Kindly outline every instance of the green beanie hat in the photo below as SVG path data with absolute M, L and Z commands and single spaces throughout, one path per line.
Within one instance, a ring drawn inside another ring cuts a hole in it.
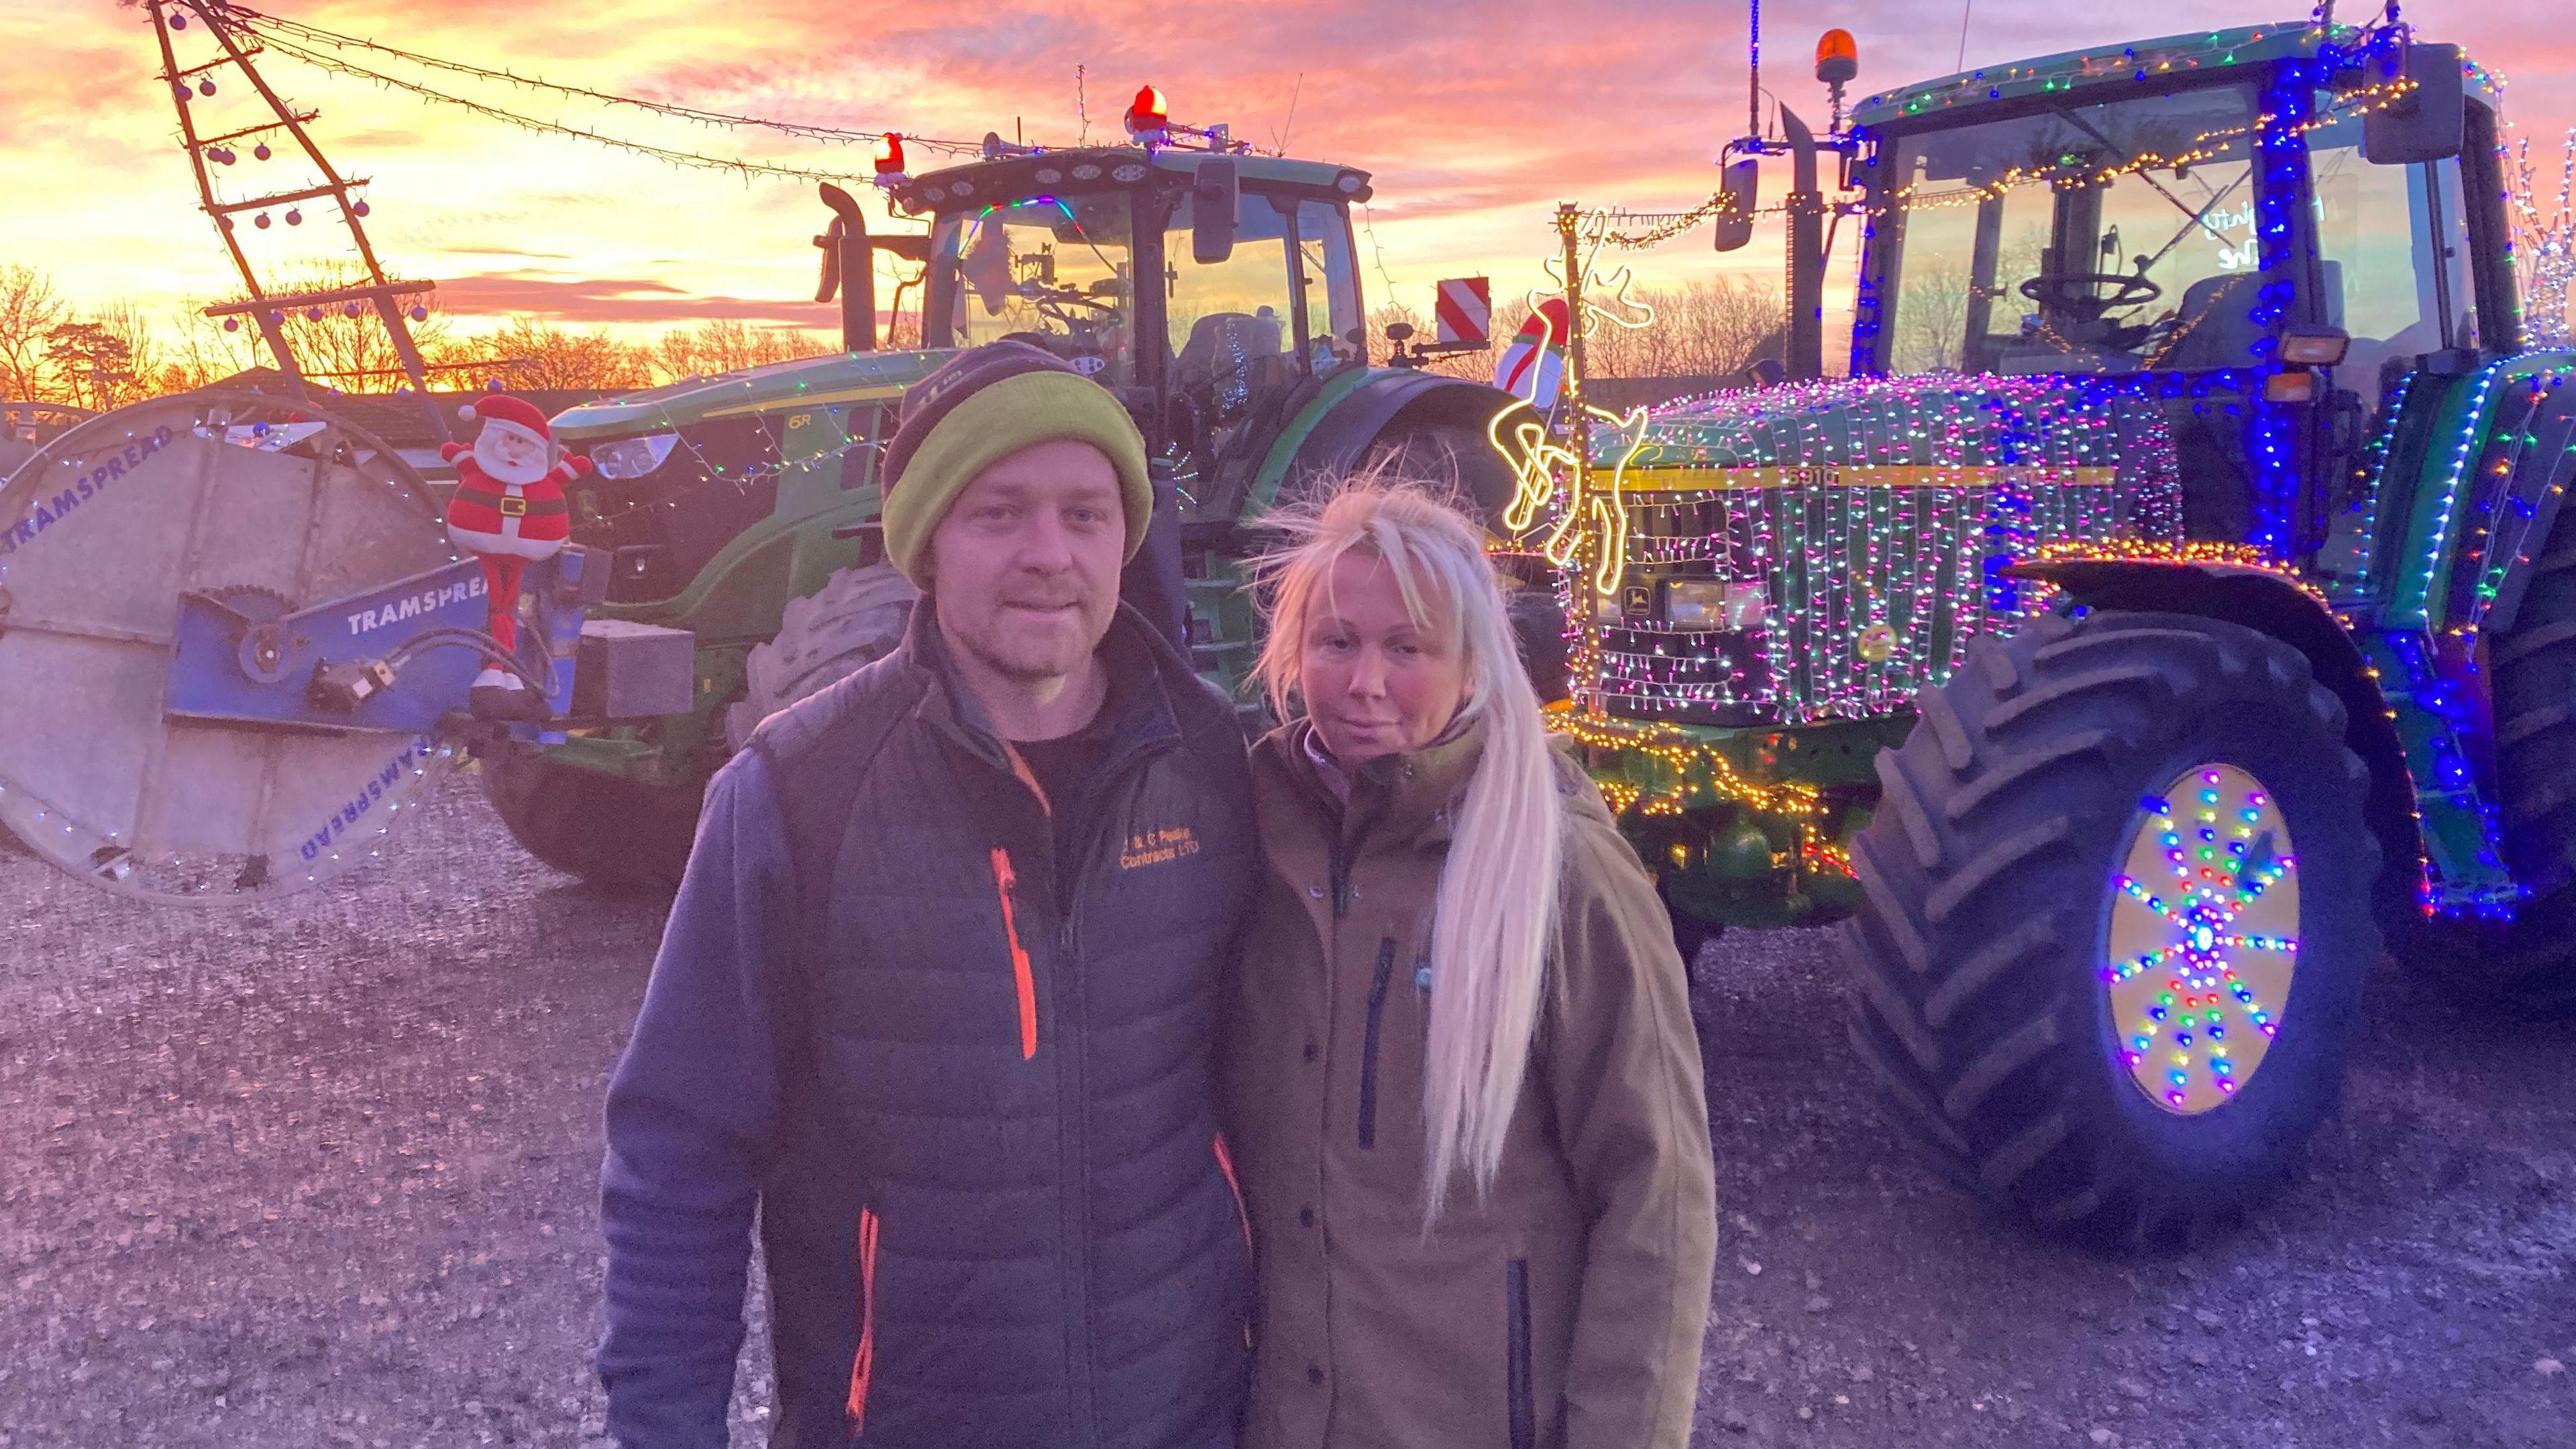
M 1087 442 L 1109 459 L 1120 479 L 1126 535 L 1124 558 L 1132 559 L 1142 544 L 1154 505 L 1144 441 L 1125 408 L 1108 390 L 1042 349 L 1014 340 L 969 349 L 943 364 L 905 394 L 902 420 L 888 443 L 881 467 L 882 518 L 886 556 L 907 579 L 924 587 L 929 538 L 959 494 L 990 466 L 1035 445 L 1057 441 Z

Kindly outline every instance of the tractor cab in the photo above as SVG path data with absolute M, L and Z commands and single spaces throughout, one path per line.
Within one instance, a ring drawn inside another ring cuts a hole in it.
M 2258 544 L 2278 559 L 2334 570 L 2336 505 L 2390 377 L 2424 365 L 2470 367 L 2478 353 L 2518 347 L 2492 81 L 2454 48 L 2298 22 L 2162 39 L 1953 76 L 1866 99 L 1854 112 L 1852 177 L 1870 213 L 1851 366 L 1856 375 L 2060 376 L 2154 400 L 2166 417 L 2182 479 L 2182 529 L 2187 540 Z
M 969 347 L 1009 337 L 1041 346 L 1102 382 L 1125 400 L 1186 497 L 1230 518 L 1281 425 L 1345 369 L 1355 374 L 1364 362 L 1364 322 L 1347 207 L 1370 194 L 1367 174 L 1344 166 L 1253 155 L 1218 127 L 1195 131 L 1150 112 L 1130 112 L 1138 145 L 1039 151 L 988 141 L 986 160 L 896 181 L 889 192 L 898 208 L 932 217 L 921 330 L 926 348 Z

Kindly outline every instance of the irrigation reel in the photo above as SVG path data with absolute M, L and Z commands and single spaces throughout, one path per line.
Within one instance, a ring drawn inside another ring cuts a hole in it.
M 208 391 L 152 400 L 91 419 L 56 437 L 0 484 L 0 822 L 52 864 L 105 890 L 163 903 L 243 902 L 323 883 L 365 860 L 471 744 L 509 735 L 535 741 L 545 723 L 476 721 L 466 708 L 469 683 L 488 661 L 513 670 L 545 697 L 558 720 L 569 709 L 584 607 L 604 597 L 607 570 L 577 546 L 530 570 L 523 590 L 521 650 L 510 656 L 489 635 L 480 564 L 451 545 L 431 490 L 391 447 L 323 406 L 248 392 Z

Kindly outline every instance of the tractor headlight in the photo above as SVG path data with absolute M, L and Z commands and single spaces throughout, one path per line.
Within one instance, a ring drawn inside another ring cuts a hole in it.
M 1765 591 L 1760 580 L 1670 580 L 1664 584 L 1663 621 L 1678 628 L 1712 631 L 1741 631 L 1760 627 L 1766 616 Z
M 607 479 L 623 480 L 643 477 L 658 469 L 680 441 L 675 431 L 616 440 L 591 446 L 587 453 L 599 474 Z

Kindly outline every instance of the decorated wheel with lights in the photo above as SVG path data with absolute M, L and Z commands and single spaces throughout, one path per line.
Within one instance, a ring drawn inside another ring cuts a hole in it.
M 367 860 L 456 755 L 422 698 L 448 699 L 447 675 L 474 665 L 452 652 L 386 665 L 384 676 L 347 681 L 321 670 L 332 649 L 376 624 L 378 596 L 410 600 L 406 621 L 435 614 L 407 584 L 456 573 L 454 607 L 481 615 L 428 488 L 391 447 L 323 408 L 247 393 L 210 392 L 158 399 L 87 420 L 50 441 L 0 486 L 0 821 L 51 863 L 113 892 L 166 902 L 241 901 L 321 883 Z M 345 682 L 337 707 L 316 701 Z
M 2293 985 L 2299 944 L 2299 894 L 2292 840 L 2278 803 L 2257 777 L 2237 764 L 2213 760 L 2187 766 L 2158 793 L 2142 798 L 2114 886 L 2104 945 L 2103 986 L 2119 1037 L 2118 1053 L 2139 1088 L 2180 1116 L 2210 1111 L 2230 1101 L 2260 1068 Z
M 1981 644 L 1949 684 L 1925 694 L 1912 735 L 1879 761 L 1885 800 L 1853 851 L 1867 901 L 1845 932 L 1856 991 L 1851 1034 L 1902 1127 L 1946 1174 L 2014 1214 L 2097 1242 L 2175 1248 L 2246 1207 L 2276 1183 L 2335 1101 L 2378 936 L 2369 905 L 2380 852 L 2363 816 L 2368 772 L 2345 744 L 2345 709 L 2293 647 L 2249 628 L 2197 616 L 2109 612 L 2046 616 L 2012 639 Z

